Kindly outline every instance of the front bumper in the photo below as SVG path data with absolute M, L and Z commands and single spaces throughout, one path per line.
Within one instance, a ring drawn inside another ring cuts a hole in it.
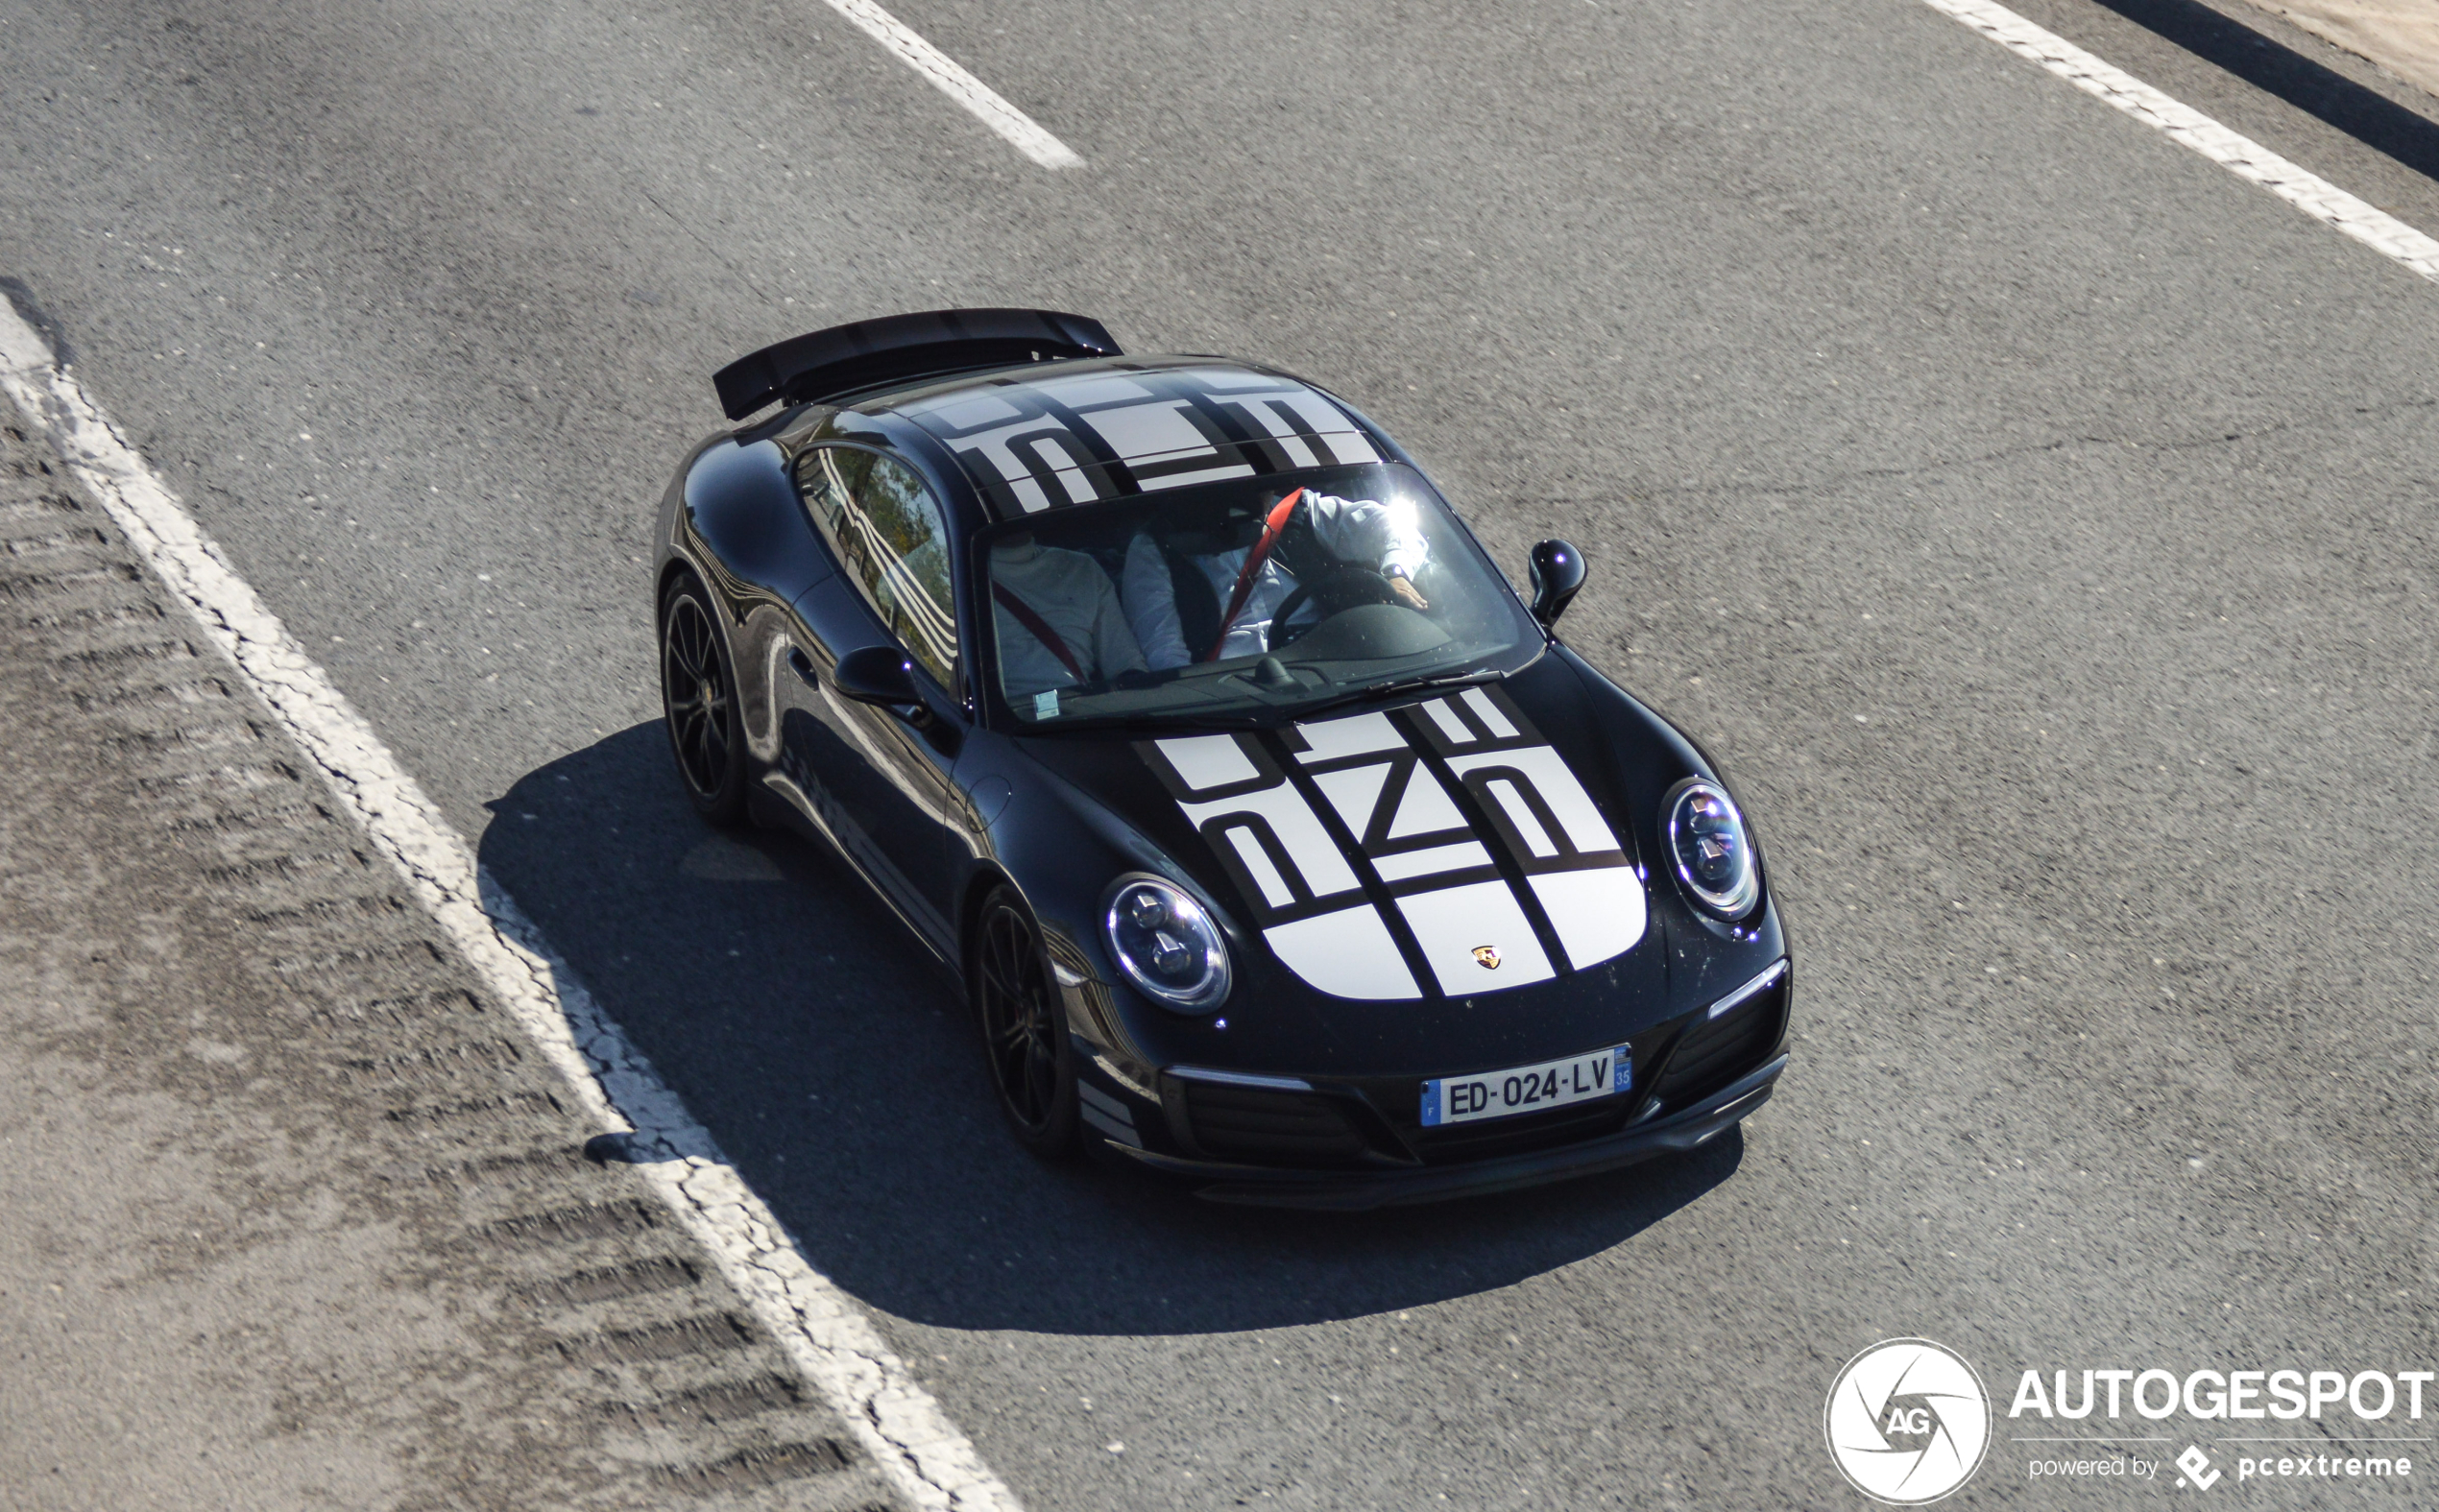
M 1172 1175 L 1209 1183 L 1196 1195 L 1215 1202 L 1316 1210 L 1361 1211 L 1515 1189 L 1619 1168 L 1667 1153 L 1694 1150 L 1759 1108 L 1770 1096 L 1790 1057 L 1783 1052 L 1712 1094 L 1685 1108 L 1630 1125 L 1615 1133 L 1567 1145 L 1461 1164 L 1377 1170 L 1298 1169 L 1196 1160 L 1119 1144 L 1110 1147 L 1148 1166 Z

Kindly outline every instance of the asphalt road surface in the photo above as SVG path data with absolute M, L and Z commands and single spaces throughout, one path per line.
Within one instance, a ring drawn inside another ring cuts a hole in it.
M 2435 1338 L 2431 944 L 2439 937 L 2439 708 L 2430 641 L 2439 464 L 2439 289 L 1911 0 L 1291 4 L 900 0 L 894 12 L 1074 147 L 1083 169 L 1037 169 L 816 0 L 604 0 L 507 9 L 448 0 L 137 0 L 83 9 L 0 0 L 0 268 L 57 324 L 87 383 L 742 1165 L 818 1266 L 853 1294 L 1030 1507 L 1858 1505 L 1821 1446 L 1822 1395 L 1843 1360 L 1876 1338 L 1926 1334 L 1976 1360 L 2002 1400 L 2021 1368 L 2427 1369 Z M 655 720 L 644 530 L 677 451 L 717 423 L 709 372 L 797 329 L 902 309 L 992 302 L 1086 310 L 1134 350 L 1216 350 L 1274 361 L 1347 394 L 1418 454 L 1512 572 L 1537 537 L 1567 534 L 1593 564 L 1569 640 L 1706 742 L 1763 829 L 1799 953 L 1796 1060 L 1779 1095 L 1736 1140 L 1608 1179 L 1385 1217 L 1249 1216 L 1092 1167 L 1044 1170 L 1002 1137 L 954 997 L 836 863 L 793 842 L 712 839 L 681 804 Z M 2315 64 L 2407 108 L 2386 149 L 2196 57 L 2126 6 L 2043 0 L 2023 12 L 2427 230 L 2439 231 L 2439 189 L 2409 165 L 2417 96 L 2331 53 Z M 2165 1486 L 2030 1480 L 2006 1419 L 1992 1461 L 1956 1505 L 2112 1505 Z

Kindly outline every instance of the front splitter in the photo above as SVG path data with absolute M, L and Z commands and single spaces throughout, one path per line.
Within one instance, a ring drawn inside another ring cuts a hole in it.
M 1526 1154 L 1458 1165 L 1366 1171 L 1295 1169 L 1198 1161 L 1124 1146 L 1112 1147 L 1152 1168 L 1184 1178 L 1210 1182 L 1195 1194 L 1210 1201 L 1243 1205 L 1348 1212 L 1433 1202 L 1527 1188 L 1621 1168 L 1665 1154 L 1690 1151 L 1712 1140 L 1759 1108 L 1771 1094 L 1790 1057 L 1783 1053 L 1716 1093 L 1685 1109 L 1600 1139 Z

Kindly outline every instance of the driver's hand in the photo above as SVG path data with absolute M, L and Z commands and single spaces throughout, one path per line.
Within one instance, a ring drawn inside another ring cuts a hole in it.
M 1428 610 L 1429 604 L 1410 579 L 1402 576 L 1392 576 L 1388 579 L 1391 590 L 1399 602 L 1409 608 L 1419 612 Z

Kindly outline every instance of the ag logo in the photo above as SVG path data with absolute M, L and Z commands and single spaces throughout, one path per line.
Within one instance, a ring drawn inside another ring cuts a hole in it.
M 1500 964 L 1500 953 L 1494 946 L 1485 945 L 1474 948 L 1471 953 L 1480 965 L 1486 969 L 1497 969 Z
M 1978 1375 L 1961 1356 L 1929 1340 L 1900 1337 L 1876 1344 L 1848 1361 L 1831 1385 L 1824 1413 L 1824 1430 L 1829 1452 L 1847 1480 L 1866 1495 L 1883 1502 L 1911 1505 L 1935 1501 L 1962 1486 L 1981 1465 L 1990 1438 L 1991 1409 Z

